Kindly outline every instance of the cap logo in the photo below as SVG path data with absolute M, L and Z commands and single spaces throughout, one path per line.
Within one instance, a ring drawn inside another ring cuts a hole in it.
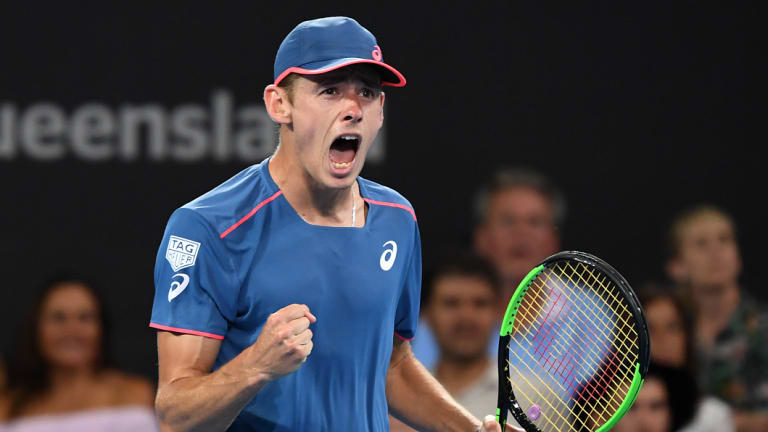
M 372 58 L 376 61 L 382 61 L 383 56 L 380 48 L 377 44 L 376 46 L 375 44 L 374 49 L 372 52 Z

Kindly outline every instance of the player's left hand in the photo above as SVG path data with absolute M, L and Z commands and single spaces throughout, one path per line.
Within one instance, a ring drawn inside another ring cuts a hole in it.
M 484 420 L 481 428 L 479 432 L 501 432 L 501 427 L 499 423 L 495 420 L 495 416 L 491 415 L 487 415 Z M 510 425 L 507 423 L 505 432 L 506 431 L 526 432 L 524 430 Z

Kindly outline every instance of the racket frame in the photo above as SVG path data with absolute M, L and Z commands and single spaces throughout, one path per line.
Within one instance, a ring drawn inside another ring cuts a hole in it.
M 518 286 L 508 304 L 500 331 L 498 354 L 498 366 L 499 386 L 496 415 L 497 421 L 501 424 L 502 432 L 506 430 L 507 411 L 511 412 L 518 424 L 528 432 L 542 432 L 539 428 L 530 420 L 517 401 L 509 378 L 509 368 L 508 363 L 510 335 L 520 303 L 534 280 L 542 271 L 560 261 L 576 261 L 600 270 L 618 287 L 619 292 L 627 303 L 633 318 L 639 341 L 638 360 L 633 378 L 626 396 L 615 413 L 601 426 L 594 432 L 605 432 L 611 429 L 631 407 L 642 385 L 648 368 L 650 357 L 650 339 L 644 312 L 639 300 L 627 281 L 621 274 L 606 262 L 593 255 L 578 251 L 563 251 L 548 257 L 528 273 Z

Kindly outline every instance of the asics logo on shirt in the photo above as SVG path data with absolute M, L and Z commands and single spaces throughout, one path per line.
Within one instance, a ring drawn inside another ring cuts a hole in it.
M 181 273 L 176 273 L 178 274 L 174 274 L 172 278 L 180 277 L 183 279 L 180 281 L 172 281 L 170 287 L 168 295 L 168 301 L 171 301 L 185 290 L 189 282 L 189 276 Z
M 397 253 L 397 245 L 395 241 L 388 241 L 382 246 L 384 247 L 391 246 L 391 249 L 386 249 L 382 254 L 380 258 L 380 265 L 381 269 L 385 271 L 389 271 L 392 267 L 395 261 Z

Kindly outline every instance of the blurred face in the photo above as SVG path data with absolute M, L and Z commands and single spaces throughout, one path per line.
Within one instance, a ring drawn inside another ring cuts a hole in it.
M 693 288 L 703 288 L 733 284 L 737 282 L 741 267 L 741 261 L 734 230 L 729 220 L 718 214 L 710 212 L 699 215 L 684 225 L 679 234 L 679 254 L 670 265 L 674 278 L 681 282 L 689 283 Z
M 625 415 L 612 430 L 616 432 L 669 432 L 671 427 L 671 417 L 666 389 L 661 381 L 656 378 L 651 377 L 646 380 L 637 396 L 635 403 Z
M 685 354 L 686 336 L 682 319 L 671 300 L 662 298 L 655 301 L 645 306 L 645 310 L 648 321 L 651 340 L 651 360 L 668 366 L 683 367 L 686 361 Z
M 526 187 L 516 187 L 498 191 L 490 197 L 487 219 L 476 231 L 475 245 L 478 252 L 492 261 L 505 280 L 519 281 L 540 261 L 558 251 L 559 241 L 549 200 L 538 192 Z
M 291 126 L 295 155 L 300 164 L 314 182 L 326 188 L 345 188 L 351 186 L 362 169 L 368 151 L 383 123 L 383 112 L 384 94 L 381 90 L 380 77 L 371 67 L 352 66 L 320 75 L 306 75 L 298 77 L 294 84 L 291 108 Z
M 493 289 L 484 279 L 475 276 L 449 275 L 436 280 L 433 287 L 433 295 L 425 311 L 425 316 L 434 334 L 442 354 L 461 361 L 471 361 L 485 356 L 487 344 L 496 324 L 496 299 Z
M 39 329 L 39 339 L 43 356 L 53 365 L 58 367 L 73 368 L 92 367 L 96 361 L 100 348 L 100 342 L 101 332 L 99 310 L 95 299 L 83 286 L 73 283 L 66 283 L 60 285 L 49 294 L 42 306 Z

